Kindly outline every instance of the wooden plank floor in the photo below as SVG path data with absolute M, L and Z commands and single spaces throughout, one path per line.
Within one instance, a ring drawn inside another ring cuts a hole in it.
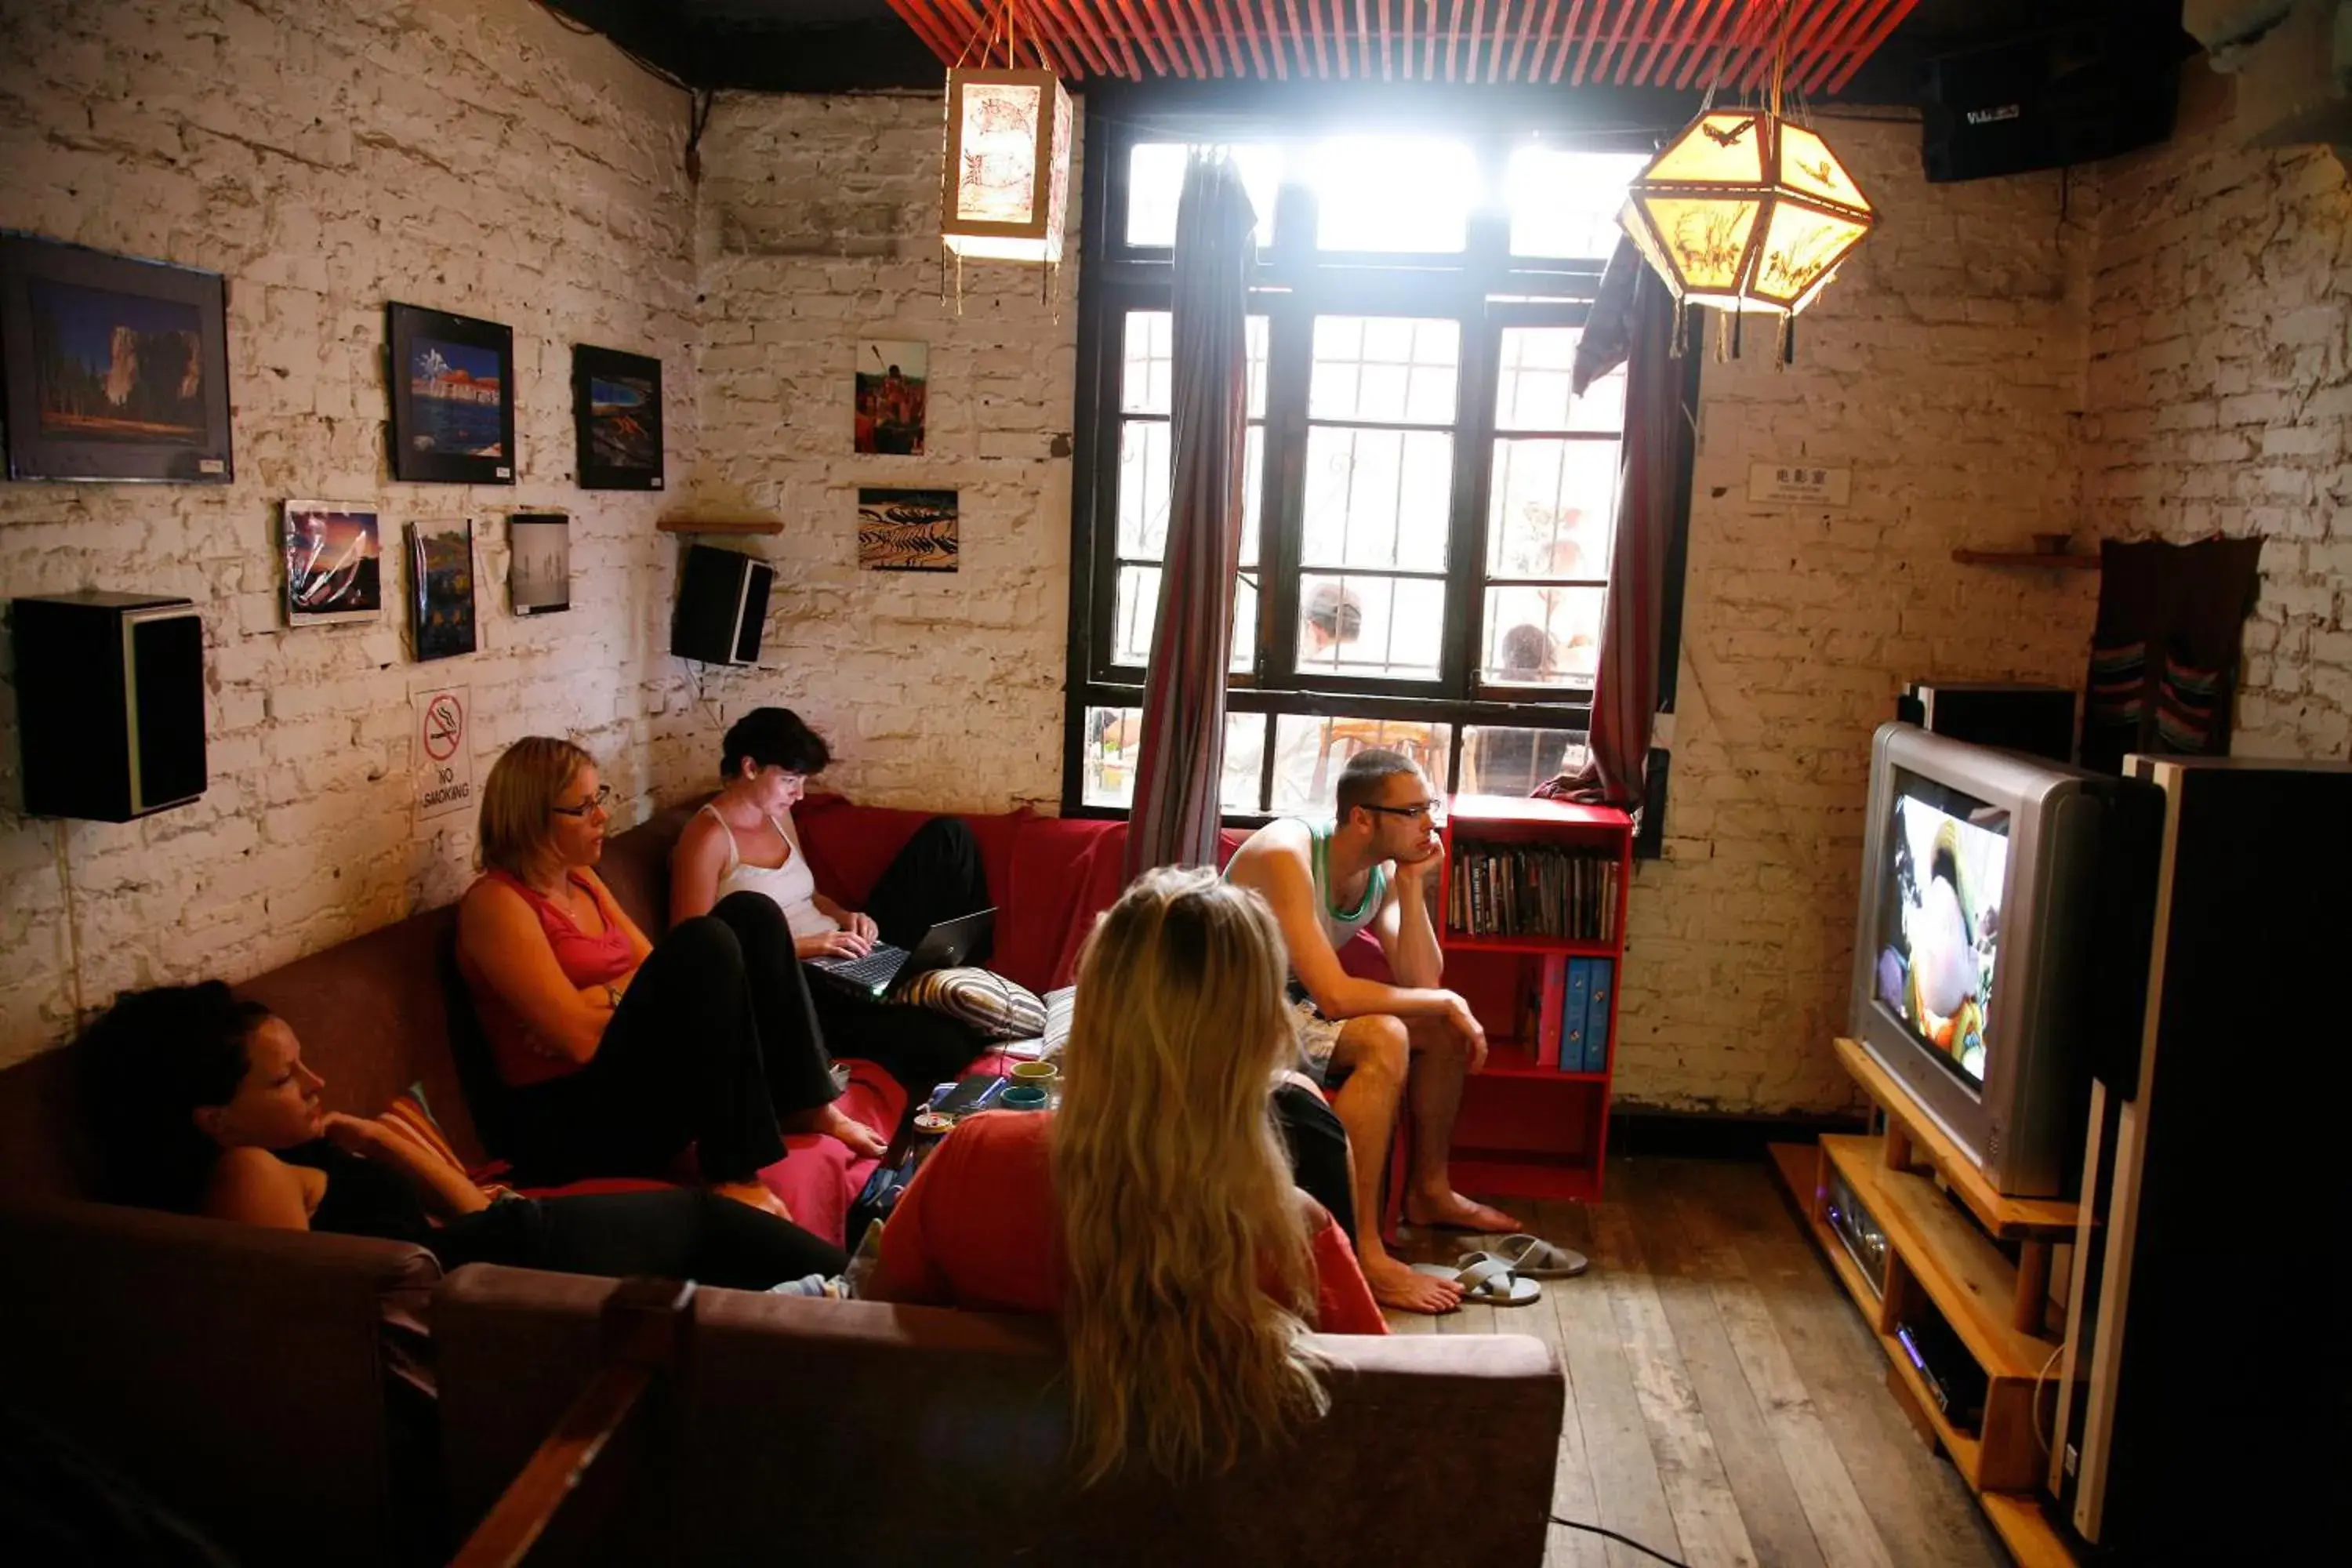
M 1523 1310 L 1475 1306 L 1439 1321 L 1390 1313 L 1397 1332 L 1525 1332 L 1543 1339 L 1559 1352 L 1569 1388 L 1551 1511 L 1609 1528 L 1698 1568 L 2001 1568 L 2010 1562 L 1955 1471 L 1924 1447 L 1885 1387 L 1885 1363 L 1875 1341 L 1802 1231 L 1765 1164 L 1648 1159 L 1612 1161 L 1605 1204 L 1503 1204 L 1537 1232 L 1590 1255 L 1594 1266 L 1582 1279 L 1545 1283 L 1545 1300 Z M 1548 1568 L 1643 1568 L 1654 1560 L 1595 1535 L 1554 1525 Z M 1474 1241 L 1408 1230 L 1402 1251 L 1413 1261 L 1451 1261 Z

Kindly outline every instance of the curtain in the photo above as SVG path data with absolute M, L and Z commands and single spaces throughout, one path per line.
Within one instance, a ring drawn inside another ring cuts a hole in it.
M 1124 869 L 1129 879 L 1147 868 L 1171 864 L 1215 865 L 1234 584 L 1244 507 L 1247 283 L 1255 260 L 1255 214 L 1235 168 L 1223 155 L 1196 151 L 1189 160 L 1180 201 L 1174 248 L 1171 438 L 1173 471 L 1158 609 L 1143 699 L 1140 747 Z
M 1627 365 L 1628 384 L 1609 581 L 1605 593 L 1587 762 L 1580 771 L 1561 774 L 1535 788 L 1534 795 L 1639 810 L 1660 685 L 1660 634 L 1666 560 L 1676 490 L 1675 458 L 1684 411 L 1675 347 L 1676 312 L 1668 289 L 1628 239 L 1622 238 L 1608 266 L 1575 356 L 1571 385 L 1577 395 L 1621 364 Z

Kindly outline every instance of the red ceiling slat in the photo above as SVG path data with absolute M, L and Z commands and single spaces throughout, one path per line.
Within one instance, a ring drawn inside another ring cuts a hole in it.
M 1479 79 L 1479 52 L 1486 31 L 1485 25 L 1486 0 L 1472 0 L 1472 19 L 1466 44 L 1464 81 L 1474 83 Z
M 1170 74 L 1169 68 L 1159 49 L 1160 36 L 1156 26 L 1148 21 L 1142 0 L 1109 0 L 1116 7 L 1124 25 L 1124 36 L 1141 50 L 1153 73 L 1163 76 Z
M 1873 0 L 1838 0 L 1822 30 L 1820 52 L 1798 80 L 1802 90 L 1815 91 L 1842 58 L 1843 51 L 1861 37 L 1864 15 L 1871 9 Z
M 1798 67 L 1821 29 L 1823 13 L 1832 8 L 1837 0 L 1809 0 L 1804 4 L 1793 7 L 1787 31 L 1787 50 L 1784 86 L 1794 82 L 1801 74 Z M 1750 90 L 1769 84 L 1781 41 L 1777 26 L 1771 37 L 1766 39 L 1740 74 L 1742 90 Z
M 1659 0 L 1644 0 L 1640 14 L 1633 20 L 1621 39 L 1612 39 L 1610 54 L 1604 58 L 1604 68 L 1611 59 L 1615 66 L 1615 82 L 1623 86 L 1630 80 L 1635 56 L 1649 31 Z
M 1310 73 L 1310 63 L 1307 57 L 1304 34 L 1301 27 L 1296 0 L 1282 0 L 1287 18 L 1287 28 L 1299 76 L 1305 79 Z
M 1307 13 L 1314 41 L 1316 72 L 1318 78 L 1328 78 L 1330 73 L 1325 41 L 1322 16 L 1318 0 L 1307 0 Z
M 1329 0 L 1329 12 L 1331 26 L 1332 52 L 1338 66 L 1338 74 L 1343 79 L 1350 79 L 1352 73 L 1349 53 L 1349 35 L 1344 9 L 1344 0 Z
M 1182 11 L 1183 0 L 1144 0 L 1148 11 L 1168 42 L 1170 58 L 1180 76 L 1205 79 L 1209 73 L 1196 42 L 1184 24 Z
M 1675 25 L 1687 0 L 1667 0 L 1666 11 L 1657 18 L 1656 27 L 1650 35 L 1647 48 L 1642 52 L 1639 59 L 1631 63 L 1630 82 L 1635 85 L 1646 85 L 1651 69 L 1657 64 L 1671 41 L 1675 38 Z
M 1250 0 L 1233 0 L 1234 10 L 1238 13 L 1255 75 L 1262 79 L 1267 75 L 1267 67 Z M 1225 0 L 1218 0 L 1220 13 L 1223 12 Z M 1236 75 L 1240 74 L 1239 61 L 1236 57 Z
M 1390 21 L 1391 0 L 1380 0 L 1379 28 L 1381 60 L 1381 76 L 1383 80 L 1392 79 L 1393 76 Z M 1410 0 L 1407 0 L 1409 16 Z
M 1451 0 L 1451 11 L 1446 38 L 1445 79 L 1450 82 L 1457 79 L 1456 72 L 1457 52 L 1461 29 L 1463 0 Z
M 1602 30 L 1609 7 L 1609 0 L 1595 0 L 1595 8 L 1591 25 L 1582 35 L 1576 61 L 1570 76 L 1571 85 L 1580 85 L 1584 82 L 1590 58 Z
M 1076 16 L 1069 14 L 1070 0 L 1033 0 L 1033 15 L 1051 23 L 1062 53 L 1077 58 L 1080 76 L 1115 74 L 1108 58 L 1096 49 L 1094 41 Z
M 1503 53 L 1508 34 L 1511 0 L 1496 0 L 1496 10 L 1494 26 L 1491 32 L 1486 79 L 1491 83 L 1503 80 Z
M 1620 45 L 1629 34 L 1632 26 L 1632 14 L 1637 0 L 1621 0 L 1605 37 L 1598 38 L 1600 46 L 1591 68 L 1591 79 L 1597 85 L 1609 81 L 1611 63 Z
M 1568 61 L 1570 50 L 1577 33 L 1579 17 L 1587 0 L 1570 0 L 1569 15 L 1554 41 L 1555 47 L 1548 81 L 1557 84 Z
M 1805 90 L 1811 90 L 1832 67 L 1859 15 L 1869 5 L 1869 0 L 1834 0 L 1817 32 L 1817 49 L 1801 74 L 1791 73 L 1797 84 Z
M 1747 39 L 1761 8 L 1748 0 L 1736 0 L 1717 20 L 1710 37 L 1692 53 L 1676 85 L 1703 85 L 1712 90 L 1727 81 L 1730 59 Z
M 1229 0 L 1212 0 L 1217 21 L 1217 26 L 1226 51 L 1232 75 L 1238 79 L 1250 73 L 1250 68 L 1243 56 L 1243 34 L 1236 25 L 1229 6 Z M 1245 15 L 1247 0 L 1242 0 Z M 1258 74 L 1264 74 L 1261 64 Z
M 1757 4 L 1749 8 L 1748 24 L 1741 28 L 1738 44 L 1730 51 L 1719 79 L 1724 89 L 1735 92 L 1745 91 L 1760 62 L 1768 66 L 1780 37 L 1782 6 Z
M 1546 0 L 1545 11 L 1534 33 L 1534 51 L 1527 68 L 1526 80 L 1533 84 L 1541 76 L 1545 58 L 1556 35 L 1554 26 L 1560 0 Z
M 1188 27 L 1187 36 L 1188 47 L 1196 37 L 1201 44 L 1201 53 L 1205 56 L 1209 74 L 1220 78 L 1225 75 L 1224 61 L 1220 52 L 1213 25 L 1210 20 L 1202 0 L 1171 0 L 1171 9 L 1182 25 L 1188 9 L 1195 27 Z
M 1704 53 L 1714 22 L 1714 15 L 1727 0 L 1696 0 L 1681 37 L 1671 42 L 1654 68 L 1651 84 L 1664 89 L 1672 81 L 1678 65 L 1687 73 L 1690 61 Z
M 936 33 L 929 15 L 911 0 L 887 0 L 891 8 L 916 34 L 919 39 L 936 55 L 943 55 L 947 47 L 944 38 Z
M 1828 90 L 1832 93 L 1843 89 L 1871 55 L 1883 46 L 1893 31 L 1916 5 L 1916 0 L 1894 0 L 1884 17 L 1865 37 L 1841 70 L 1828 82 Z
M 1288 72 L 1287 58 L 1283 44 L 1282 31 L 1275 8 L 1275 0 L 1259 0 L 1265 26 L 1266 40 L 1277 79 L 1287 79 Z M 1250 0 L 1241 0 L 1245 12 Z
M 1425 0 L 1423 33 L 1423 49 L 1421 76 L 1423 80 L 1435 80 L 1435 50 L 1439 31 L 1436 18 L 1437 0 Z

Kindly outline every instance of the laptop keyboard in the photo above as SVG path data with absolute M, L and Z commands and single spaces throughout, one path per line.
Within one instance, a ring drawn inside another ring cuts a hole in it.
M 837 979 L 870 991 L 881 988 L 893 980 L 908 956 L 906 950 L 886 944 L 878 944 L 865 955 L 854 960 L 827 960 L 820 965 L 826 973 Z

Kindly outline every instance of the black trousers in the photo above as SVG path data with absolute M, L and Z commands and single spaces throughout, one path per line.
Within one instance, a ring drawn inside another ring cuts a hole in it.
M 709 1181 L 744 1181 L 785 1154 L 777 1118 L 828 1103 L 837 1093 L 814 1013 L 782 911 L 765 896 L 743 891 L 726 898 L 709 914 L 681 922 L 656 946 L 632 980 L 591 1061 L 575 1074 L 513 1091 L 509 1101 L 515 1165 L 529 1184 L 554 1184 L 592 1175 L 667 1174 L 687 1145 L 696 1145 L 702 1176 Z
M 727 1288 L 761 1289 L 813 1273 L 832 1277 L 846 1268 L 844 1250 L 792 1223 L 706 1191 L 672 1188 L 662 1191 L 499 1201 L 483 1212 L 459 1219 L 434 1233 L 428 1244 L 446 1269 L 479 1260 L 559 1272 L 625 1278 L 637 1276 L 693 1279 Z
M 853 1058 L 874 1061 L 916 1096 L 961 1073 L 984 1044 L 968 1026 L 931 1009 L 879 1001 L 811 973 L 794 976 L 813 1005 L 816 1050 L 830 1058 Z M 866 900 L 866 912 L 875 920 L 883 941 L 912 950 L 933 925 L 988 908 L 991 902 L 979 847 L 970 829 L 960 819 L 935 816 L 918 830 L 877 879 Z M 985 952 L 975 952 L 971 962 L 982 962 Z
M 1349 1177 L 1348 1136 L 1344 1126 L 1319 1093 L 1286 1081 L 1273 1091 L 1275 1120 L 1288 1151 L 1295 1184 L 1322 1204 L 1332 1215 L 1342 1233 L 1353 1243 L 1357 1234 L 1352 1186 Z

